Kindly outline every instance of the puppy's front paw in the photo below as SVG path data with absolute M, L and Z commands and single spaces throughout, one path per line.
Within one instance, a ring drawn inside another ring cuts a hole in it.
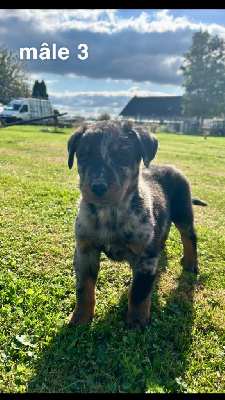
M 124 327 L 125 330 L 133 330 L 137 329 L 142 331 L 140 332 L 143 332 L 147 324 L 148 326 L 150 319 L 150 314 L 149 312 L 144 315 L 140 315 L 139 317 L 136 315 L 134 315 L 128 311 L 127 313 L 125 322 Z
M 199 273 L 200 270 L 196 259 L 191 259 L 189 260 L 187 259 L 183 256 L 180 261 L 181 264 L 186 271 L 188 271 L 192 272 L 196 274 Z
M 124 326 L 124 330 L 141 330 L 141 332 L 143 332 L 145 328 L 145 326 L 148 324 L 142 324 L 142 323 L 138 321 L 133 321 L 135 322 L 125 322 Z
M 68 328 L 75 327 L 82 324 L 91 322 L 92 318 L 92 315 L 88 314 L 90 313 L 85 313 L 79 310 L 75 310 L 69 314 L 68 321 Z

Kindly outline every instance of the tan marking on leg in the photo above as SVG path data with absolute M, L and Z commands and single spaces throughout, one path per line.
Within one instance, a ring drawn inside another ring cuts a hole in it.
M 183 244 L 183 248 L 184 254 L 181 260 L 182 266 L 183 264 L 184 269 L 197 273 L 199 270 L 196 253 L 195 249 L 194 249 L 192 241 L 188 238 L 182 235 L 181 234 L 181 239 Z
M 84 239 L 80 242 L 79 243 L 80 249 L 83 251 L 87 249 L 88 248 L 93 246 L 93 241 L 90 239 Z
M 183 245 L 183 256 L 181 259 L 181 263 L 183 266 L 183 268 L 187 270 L 198 274 L 199 270 L 197 259 L 197 247 L 196 242 L 197 240 L 194 227 L 192 223 L 188 224 L 184 224 L 176 223 L 175 225 L 180 232 Z
M 126 244 L 126 247 L 130 250 L 136 255 L 140 255 L 143 251 L 143 244 L 142 246 L 139 244 L 133 245 L 135 244 Z
M 69 316 L 69 325 L 70 327 L 79 325 L 83 323 L 90 322 L 94 316 L 95 310 L 96 299 L 95 294 L 95 288 L 96 282 L 90 277 L 88 277 L 84 285 L 84 291 L 81 296 L 80 295 L 77 299 L 78 303 L 74 311 Z
M 142 328 L 149 323 L 150 317 L 151 296 L 151 294 L 150 294 L 139 304 L 137 306 L 132 303 L 131 296 L 131 288 L 128 293 L 128 309 L 125 322 L 127 326 L 125 326 L 129 329 L 136 328 Z

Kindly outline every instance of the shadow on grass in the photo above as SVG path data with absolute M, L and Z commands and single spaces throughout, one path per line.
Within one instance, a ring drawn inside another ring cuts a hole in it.
M 67 132 L 65 131 L 54 130 L 52 131 L 51 132 L 51 133 L 56 134 L 67 134 Z
M 188 367 L 186 359 L 192 340 L 192 328 L 195 315 L 193 302 L 195 287 L 198 283 L 198 279 L 194 274 L 182 271 L 175 289 L 171 290 L 164 302 L 157 289 L 161 273 L 165 271 L 168 264 L 166 251 L 163 251 L 160 258 L 159 272 L 152 295 L 151 321 L 142 334 L 138 331 L 123 331 L 123 323 L 127 307 L 127 292 L 123 293 L 118 304 L 112 304 L 108 309 L 107 314 L 89 324 L 70 329 L 64 324 L 36 362 L 35 373 L 28 384 L 28 392 L 94 393 L 125 392 L 129 393 L 140 392 L 185 392 L 186 384 L 184 378 L 185 371 Z

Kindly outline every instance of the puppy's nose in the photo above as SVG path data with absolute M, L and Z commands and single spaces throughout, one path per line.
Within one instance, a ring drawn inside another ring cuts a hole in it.
M 105 183 L 94 183 L 91 185 L 91 189 L 93 193 L 97 196 L 103 196 L 106 191 L 107 191 L 108 187 L 109 186 Z

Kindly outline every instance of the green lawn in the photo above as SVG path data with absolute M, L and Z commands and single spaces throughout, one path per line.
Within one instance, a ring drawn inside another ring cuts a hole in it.
M 173 164 L 180 168 L 190 180 L 193 196 L 208 202 L 209 207 L 195 207 L 195 218 L 198 237 L 198 253 L 201 272 L 196 278 L 193 273 L 183 272 L 179 262 L 182 252 L 182 247 L 178 232 L 172 227 L 166 249 L 161 255 L 158 275 L 152 295 L 151 323 L 143 332 L 122 330 L 127 306 L 127 292 L 131 279 L 131 273 L 127 264 L 113 263 L 102 254 L 101 269 L 97 286 L 97 304 L 96 315 L 92 323 L 68 330 L 67 318 L 75 305 L 75 279 L 72 263 L 74 245 L 73 228 L 79 197 L 79 183 L 76 168 L 69 170 L 67 166 L 67 142 L 72 130 L 66 129 L 57 133 L 41 131 L 41 127 L 20 126 L 0 129 L 0 260 L 1 264 L 0 275 L 0 392 L 46 392 L 77 393 L 138 392 L 159 393 L 192 392 L 225 392 L 225 338 L 224 334 L 225 276 L 225 138 L 210 137 L 206 140 L 199 136 L 167 134 L 158 133 L 159 149 L 154 162 Z

